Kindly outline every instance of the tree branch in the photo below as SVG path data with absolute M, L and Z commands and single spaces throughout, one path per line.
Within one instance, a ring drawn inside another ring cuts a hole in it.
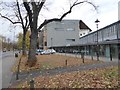
M 41 10 L 45 2 L 46 1 L 42 1 L 37 8 L 38 8 L 38 12 Z
M 21 22 L 23 29 L 25 28 L 22 16 L 20 10 L 19 4 L 18 0 L 16 0 L 17 4 L 18 11 Z
M 9 18 L 5 16 L 3 16 L 0 12 L 0 15 L 1 17 L 6 19 L 12 23 L 13 24 L 19 24 L 17 23 L 21 24 L 21 22 L 17 21 L 19 22 L 15 22 L 13 21 Z
M 70 9 L 59 18 L 55 18 L 47 20 L 46 20 L 39 26 L 37 30 L 39 31 L 43 26 L 53 21 L 62 21 L 62 19 L 72 12 L 73 7 L 74 7 L 78 5 L 86 2 L 86 3 L 90 4 L 96 9 L 98 8 L 92 3 L 87 1 L 77 2 L 79 0 L 76 0 L 73 4 L 74 5 L 70 6 Z
M 25 24 L 25 28 L 27 28 L 29 26 L 28 19 L 27 20 L 28 14 L 25 18 L 26 22 Z
M 29 2 L 25 2 L 23 1 L 24 6 L 29 16 L 29 21 L 31 27 L 32 24 L 32 12 L 28 3 Z

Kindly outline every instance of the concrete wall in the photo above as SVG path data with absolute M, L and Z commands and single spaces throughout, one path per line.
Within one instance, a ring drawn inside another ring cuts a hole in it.
M 75 44 L 76 43 L 77 44 L 79 40 L 79 20 L 64 20 L 60 22 L 54 22 L 50 23 L 46 26 L 47 30 L 46 33 L 47 31 L 47 47 L 51 47 L 52 44 L 52 47 L 55 46 L 64 46 L 69 45 L 74 43 Z

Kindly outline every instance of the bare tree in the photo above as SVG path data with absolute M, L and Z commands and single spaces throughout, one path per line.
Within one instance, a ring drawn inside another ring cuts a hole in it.
M 21 13 L 18 0 L 15 1 L 17 1 L 17 5 L 20 21 L 21 19 L 21 23 L 23 30 L 23 38 L 22 42 L 23 40 L 22 45 L 22 50 L 23 50 L 22 54 L 25 55 L 26 55 L 26 34 L 29 27 L 28 17 L 27 19 L 28 15 L 25 16 L 25 22 L 24 24 L 23 18 L 21 14 Z
M 16 2 L 11 5 L 12 6 L 5 4 L 7 3 L 3 3 L 8 7 L 12 7 L 14 12 L 14 16 L 13 14 L 12 17 L 16 17 L 18 19 L 15 21 L 14 22 L 12 18 L 9 17 L 11 16 L 3 15 L 0 13 L 0 15 L 1 17 L 6 19 L 12 23 L 13 24 L 21 24 L 23 30 L 23 34 L 22 47 L 22 54 L 25 55 L 26 55 L 26 43 L 25 39 L 26 41 L 25 37 L 26 39 L 26 34 L 29 27 L 28 15 L 27 15 L 24 17 L 23 18 L 20 10 L 20 6 L 18 0 L 16 0 Z
M 68 11 L 63 14 L 60 18 L 56 18 L 45 20 L 42 24 L 38 25 L 38 17 L 40 12 L 44 5 L 46 1 L 47 0 L 39 0 L 39 2 L 35 2 L 34 0 L 31 0 L 31 2 L 26 1 L 28 0 L 23 0 L 23 3 L 28 15 L 29 19 L 30 27 L 31 31 L 30 42 L 30 46 L 28 60 L 29 66 L 34 66 L 37 60 L 35 53 L 35 52 L 37 45 L 37 39 L 38 31 L 42 28 L 47 24 L 53 21 L 62 21 L 63 18 L 72 12 L 73 7 L 74 7 L 81 4 L 86 3 L 90 4 L 91 5 L 96 9 L 96 6 L 92 3 L 86 0 L 85 1 L 81 1 L 81 2 L 78 0 L 75 1 L 70 7 Z

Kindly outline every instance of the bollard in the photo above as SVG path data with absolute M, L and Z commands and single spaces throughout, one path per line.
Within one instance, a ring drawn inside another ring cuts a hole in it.
M 17 69 L 16 76 L 16 80 L 20 79 L 19 78 L 19 64 Z
M 99 54 L 100 53 L 96 52 L 97 56 L 97 61 L 99 61 Z
M 34 90 L 34 80 L 30 80 L 30 90 Z
M 18 75 L 18 71 L 16 74 L 16 80 L 20 79 L 19 78 Z
M 93 60 L 93 56 L 91 56 L 92 61 Z
M 15 53 L 15 57 L 18 57 L 18 53 Z
M 82 59 L 84 64 L 84 57 Z
M 67 58 L 65 61 L 65 65 L 67 66 Z
M 84 63 L 84 52 L 81 53 L 82 62 Z
M 21 59 L 20 57 L 19 63 L 17 69 L 16 76 L 16 80 L 20 79 L 19 78 L 19 73 L 21 72 L 19 72 Z
M 112 53 L 110 51 L 110 61 L 112 61 Z

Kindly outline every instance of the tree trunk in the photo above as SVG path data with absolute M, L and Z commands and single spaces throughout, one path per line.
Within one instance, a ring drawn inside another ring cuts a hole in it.
M 37 43 L 38 32 L 37 28 L 37 24 L 38 20 L 37 22 L 39 13 L 36 6 L 34 5 L 36 4 L 32 4 L 33 6 L 33 14 L 30 18 L 29 16 L 30 21 L 31 19 L 30 24 L 31 33 L 30 40 L 30 46 L 29 51 L 28 62 L 28 66 L 31 67 L 35 65 L 37 61 L 36 55 Z M 32 19 L 32 17 L 33 17 L 33 18 Z
M 23 34 L 22 47 L 22 55 L 25 56 L 26 54 L 26 32 L 25 30 Z
M 32 30 L 31 30 L 30 43 L 29 53 L 28 58 L 28 65 L 31 67 L 35 65 L 37 60 L 36 55 L 37 42 L 37 38 L 38 32 L 34 31 L 36 30 L 34 29 Z

